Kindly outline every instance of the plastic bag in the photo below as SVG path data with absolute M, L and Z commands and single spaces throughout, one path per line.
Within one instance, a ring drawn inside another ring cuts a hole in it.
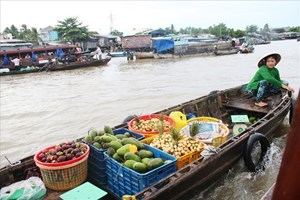
M 36 200 L 43 199 L 46 193 L 46 188 L 42 180 L 38 177 L 30 177 L 29 179 L 17 182 L 5 187 L 1 188 L 0 193 L 0 200 L 25 200 L 34 199 Z

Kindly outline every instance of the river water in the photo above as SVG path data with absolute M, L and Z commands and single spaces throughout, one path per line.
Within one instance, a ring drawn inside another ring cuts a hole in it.
M 113 126 L 121 123 L 128 115 L 152 113 L 207 94 L 213 90 L 219 90 L 237 86 L 248 82 L 257 69 L 256 65 L 259 59 L 268 53 L 279 52 L 283 58 L 277 66 L 281 73 L 281 78 L 288 81 L 298 94 L 300 86 L 300 43 L 295 40 L 285 40 L 283 41 L 273 41 L 267 45 L 256 45 L 253 54 L 238 54 L 222 56 L 193 56 L 170 59 L 153 59 L 128 61 L 125 57 L 112 59 L 107 66 L 65 71 L 38 73 L 1 77 L 1 94 L 0 98 L 1 128 L 0 139 L 1 159 L 0 168 L 8 164 L 5 155 L 12 162 L 33 154 L 42 149 L 51 145 L 85 136 L 90 128 L 102 129 L 106 125 Z M 246 171 L 241 160 L 235 167 L 210 189 L 197 195 L 192 199 L 252 199 L 257 199 L 275 179 L 277 174 L 287 133 L 289 129 L 288 118 L 276 131 L 276 136 L 272 145 L 273 158 L 274 163 L 266 170 L 265 174 L 254 175 Z M 256 181 L 252 184 L 248 181 Z

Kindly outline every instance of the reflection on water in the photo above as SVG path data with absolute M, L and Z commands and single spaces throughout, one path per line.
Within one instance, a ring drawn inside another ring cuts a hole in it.
M 12 162 L 35 153 L 39 150 L 51 145 L 76 138 L 83 137 L 91 127 L 101 129 L 106 125 L 113 126 L 122 122 L 128 115 L 152 113 L 207 94 L 211 91 L 225 89 L 246 83 L 250 80 L 257 69 L 256 64 L 261 57 L 270 52 L 278 52 L 283 56 L 278 67 L 281 73 L 282 79 L 288 80 L 298 93 L 300 87 L 299 50 L 299 43 L 294 40 L 272 42 L 268 45 L 256 45 L 253 54 L 238 54 L 223 56 L 195 56 L 172 59 L 154 59 L 129 61 L 125 58 L 113 58 L 105 67 L 95 67 L 74 70 L 0 77 L 1 123 L 0 147 L 1 153 L 0 168 L 8 164 L 3 156 L 7 156 Z M 228 191 L 229 183 L 224 190 Z

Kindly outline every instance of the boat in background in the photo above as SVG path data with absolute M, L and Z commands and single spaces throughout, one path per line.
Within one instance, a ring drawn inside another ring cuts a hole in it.
M 126 57 L 127 56 L 127 52 L 125 51 L 122 51 L 118 52 L 108 52 L 107 55 L 113 57 Z
M 89 51 L 78 53 L 73 53 L 74 45 L 58 45 L 56 46 L 49 46 L 32 48 L 13 50 L 4 51 L 0 51 L 0 55 L 2 59 L 2 62 L 0 66 L 0 76 L 11 75 L 25 74 L 30 73 L 34 73 L 46 71 L 53 71 L 70 70 L 75 69 L 96 66 L 94 67 L 106 65 L 111 59 L 110 55 L 104 58 L 99 60 L 97 59 L 93 59 Z M 13 63 L 10 62 L 10 58 L 18 57 L 22 59 L 20 59 L 20 67 L 16 69 Z M 29 54 L 30 58 L 26 58 Z
M 133 54 L 136 58 L 137 59 L 150 59 L 154 58 L 154 53 L 152 52 L 134 52 L 134 54 Z
M 233 49 L 225 50 L 220 50 L 216 49 L 214 52 L 215 55 L 225 55 L 236 54 L 241 50 L 238 48 L 231 48 Z
M 22 49 L 31 48 L 33 47 L 33 43 L 27 42 L 23 40 L 15 39 L 2 39 L 4 40 L 0 40 L 0 51 L 5 50 L 9 50 Z

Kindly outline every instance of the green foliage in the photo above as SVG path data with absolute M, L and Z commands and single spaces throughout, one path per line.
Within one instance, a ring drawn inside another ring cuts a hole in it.
M 112 30 L 114 31 L 110 32 L 111 35 L 120 36 L 120 37 L 123 36 L 123 32 L 119 32 L 118 30 Z
M 39 38 L 38 33 L 36 28 L 30 28 L 32 29 L 27 28 L 27 25 L 23 24 L 20 29 L 20 30 L 13 25 L 9 28 L 8 27 L 2 32 L 5 33 L 11 33 L 14 39 L 19 39 L 27 41 L 34 41 L 38 42 Z
M 254 33 L 258 31 L 258 26 L 256 25 L 251 25 L 246 27 L 246 32 L 249 33 Z
M 55 26 L 54 30 L 57 31 L 60 39 L 61 40 L 65 42 L 70 42 L 74 44 L 79 41 L 85 39 L 89 36 L 88 28 L 87 27 L 89 26 L 82 26 L 82 23 L 79 23 L 77 19 L 77 17 L 70 17 L 72 18 L 67 18 L 63 21 L 58 21 L 58 25 Z
M 296 27 L 293 27 L 288 30 L 291 32 L 296 32 L 300 33 L 300 26 Z
M 275 31 L 277 33 L 284 33 L 285 31 L 285 29 L 283 28 L 277 28 L 272 30 Z

